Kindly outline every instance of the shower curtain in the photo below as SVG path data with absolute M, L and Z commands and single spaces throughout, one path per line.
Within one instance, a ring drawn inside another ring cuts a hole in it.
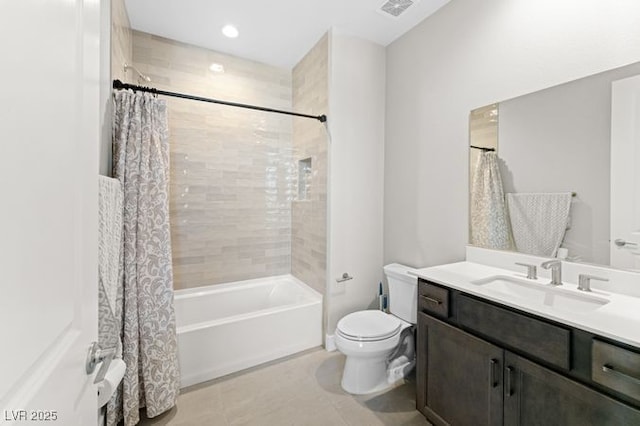
M 507 215 L 503 189 L 496 152 L 483 152 L 479 157 L 473 178 L 471 191 L 470 232 L 470 242 L 474 245 L 487 248 L 508 250 L 512 248 L 510 226 Z
M 123 244 L 122 339 L 124 360 L 127 366 L 120 393 L 108 404 L 107 424 L 114 424 L 123 417 L 125 426 L 134 425 L 139 422 L 139 408 L 146 407 L 147 417 L 154 417 L 170 409 L 175 405 L 179 391 L 179 369 L 177 357 L 177 341 L 173 299 L 173 285 L 168 193 L 169 179 L 169 154 L 166 103 L 150 94 L 122 90 L 114 92 L 113 153 L 114 177 L 120 180 L 124 191 Z

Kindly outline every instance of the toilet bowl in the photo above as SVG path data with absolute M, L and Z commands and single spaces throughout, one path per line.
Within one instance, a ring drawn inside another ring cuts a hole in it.
M 391 387 L 405 376 L 415 365 L 414 335 L 413 331 L 417 313 L 417 277 L 411 274 L 412 268 L 397 264 L 391 264 L 384 267 L 389 286 L 389 314 L 378 310 L 365 310 L 348 314 L 338 322 L 335 337 L 335 343 L 338 350 L 347 356 L 341 383 L 343 390 L 353 394 L 365 394 L 382 391 Z
M 341 383 L 344 390 L 353 394 L 364 394 L 381 391 L 393 385 L 398 380 L 390 379 L 388 368 L 391 361 L 390 357 L 396 350 L 401 340 L 402 331 L 409 328 L 412 324 L 378 310 L 367 310 L 353 313 L 342 318 L 338 324 L 335 339 L 336 345 L 339 351 L 346 355 L 346 360 Z

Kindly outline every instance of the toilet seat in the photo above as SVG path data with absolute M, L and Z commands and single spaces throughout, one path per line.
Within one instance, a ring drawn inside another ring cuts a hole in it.
M 345 316 L 338 322 L 336 331 L 342 337 L 348 340 L 362 342 L 374 342 L 389 339 L 399 334 L 403 327 L 403 322 L 394 316 L 378 310 L 366 310 L 352 313 Z

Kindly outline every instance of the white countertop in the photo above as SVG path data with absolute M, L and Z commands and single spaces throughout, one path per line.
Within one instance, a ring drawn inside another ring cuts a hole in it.
M 495 267 L 467 261 L 415 270 L 418 276 L 429 281 L 532 314 L 640 348 L 640 298 L 630 295 L 606 291 L 601 289 L 595 289 L 589 294 L 610 301 L 601 307 L 587 312 L 571 312 L 517 299 L 488 290 L 482 286 L 471 282 L 495 276 L 510 276 L 536 285 L 545 286 L 549 284 L 549 278 L 539 278 L 535 280 L 527 280 L 525 274 Z M 570 283 L 566 283 L 557 288 L 564 292 L 580 294 L 585 294 L 577 289 L 577 285 Z

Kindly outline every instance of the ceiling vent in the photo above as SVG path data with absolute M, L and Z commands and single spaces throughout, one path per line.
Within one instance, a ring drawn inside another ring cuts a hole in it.
M 419 0 L 388 0 L 380 7 L 379 12 L 387 16 L 391 16 L 397 18 L 402 14 L 411 6 Z

